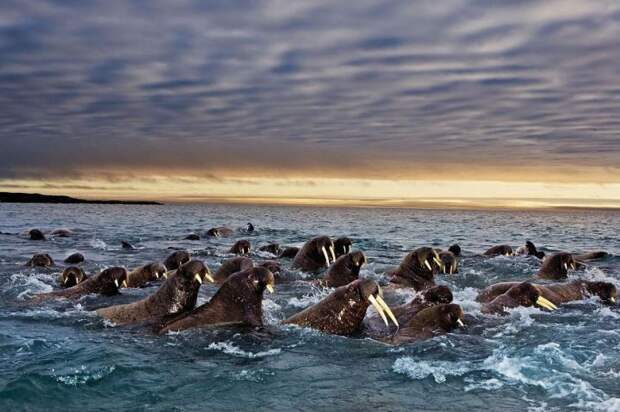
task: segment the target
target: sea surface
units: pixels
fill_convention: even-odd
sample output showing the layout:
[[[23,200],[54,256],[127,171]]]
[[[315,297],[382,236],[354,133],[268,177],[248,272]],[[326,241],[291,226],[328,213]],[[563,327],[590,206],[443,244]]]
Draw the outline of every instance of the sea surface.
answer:
[[[539,268],[535,257],[480,257],[488,246],[505,243],[518,247],[530,239],[545,251],[565,250],[573,252],[604,249],[613,255],[569,276],[620,282],[620,214],[614,211],[536,212],[370,209],[205,205],[161,206],[0,204],[0,263],[0,411],[40,410],[189,411],[216,410],[352,410],[430,410],[573,411],[620,410],[620,309],[603,306],[595,299],[569,304],[550,314],[533,309],[513,309],[508,317],[484,316],[474,299],[479,289],[493,283],[528,278]],[[465,251],[459,275],[438,277],[438,283],[448,284],[467,315],[467,329],[419,343],[393,347],[367,339],[330,336],[308,329],[279,325],[280,320],[320,300],[331,291],[310,285],[303,274],[290,270],[290,261],[283,261],[290,281],[278,283],[274,295],[264,295],[265,329],[256,331],[234,328],[189,331],[159,337],[139,327],[117,327],[101,320],[91,312],[96,308],[140,299],[156,290],[156,285],[143,289],[127,289],[115,297],[87,296],[76,302],[55,301],[39,305],[28,305],[29,295],[53,290],[65,257],[78,250],[87,257],[86,270],[91,273],[116,264],[131,268],[166,257],[175,248],[187,248],[215,271],[235,239],[249,238],[254,248],[271,241],[284,245],[300,245],[307,239],[320,234],[351,237],[355,248],[366,252],[369,262],[361,274],[385,284],[384,270],[397,264],[409,250],[427,245],[445,248],[456,242]],[[257,227],[252,235],[237,230],[233,237],[195,241],[181,240],[191,232],[204,232],[213,226],[244,227],[250,221]],[[70,228],[75,235],[41,242],[29,241],[24,233],[29,228]],[[28,268],[23,265],[36,252],[49,252],[59,266],[52,269]],[[216,289],[213,285],[202,285],[198,304],[207,301]],[[392,300],[407,301],[414,293],[402,290]],[[121,239],[136,245],[134,252],[121,249]],[[255,261],[271,257],[267,254],[251,254]]]

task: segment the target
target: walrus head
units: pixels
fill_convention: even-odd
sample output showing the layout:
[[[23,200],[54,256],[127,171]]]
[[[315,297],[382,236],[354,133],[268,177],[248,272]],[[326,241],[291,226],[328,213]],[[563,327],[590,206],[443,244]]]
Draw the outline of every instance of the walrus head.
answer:
[[[92,291],[92,293],[96,292],[101,294],[110,296],[117,294],[121,287],[127,287],[128,283],[128,273],[126,268],[122,267],[112,267],[104,270],[96,276],[91,279],[92,284],[88,286]]]
[[[230,275],[242,271],[247,270],[253,267],[254,265],[253,261],[247,257],[240,256],[224,260],[215,273],[214,277],[217,283],[222,283],[226,281]]]
[[[164,264],[157,262],[147,265],[147,270],[148,270],[151,276],[151,280],[157,280],[161,278],[161,277],[165,277],[167,270],[166,266]]]
[[[296,254],[294,264],[299,260],[305,260],[311,262],[309,266],[329,267],[329,265],[335,261],[335,256],[334,245],[331,239],[326,236],[320,236],[312,239],[305,243],[301,250]],[[302,269],[309,269],[302,267]]]
[[[574,260],[570,253],[560,252],[562,253],[557,253],[545,259],[537,275],[537,276],[548,279],[558,280],[567,278],[569,268],[573,270],[576,270],[578,266],[578,262]]]
[[[453,256],[460,257],[461,253],[461,249],[459,245],[457,244],[452,244],[447,250],[455,255]]]
[[[255,230],[254,225],[250,222],[248,222],[246,226],[246,231],[250,233],[254,231]]]
[[[347,237],[341,237],[337,239],[336,239],[334,243],[335,255],[336,258],[349,253],[351,252],[352,245],[352,241]]]
[[[281,265],[278,261],[272,260],[267,260],[257,264],[257,267],[262,267],[267,269],[274,274],[275,277],[278,278],[280,274],[281,270]]]
[[[281,250],[279,244],[275,243],[270,243],[261,247],[260,246],[259,251],[267,252],[277,256],[280,252]]]
[[[33,229],[28,232],[31,240],[46,240],[46,239],[42,231],[38,229]]]
[[[229,251],[231,253],[237,254],[238,255],[242,255],[247,254],[250,252],[251,246],[250,242],[247,240],[239,240],[233,245]]]
[[[556,305],[542,296],[539,290],[536,286],[529,282],[523,282],[513,286],[504,293],[498,296],[490,302],[482,306],[482,313],[492,313],[506,315],[505,308],[515,308],[520,306],[527,307],[532,307],[534,306],[552,311],[558,308]]]
[[[366,263],[366,256],[360,251],[356,251],[354,252],[348,253],[337,258],[336,262],[330,267],[323,279],[324,286],[331,287],[338,287],[346,285],[358,279],[361,267]]]
[[[185,250],[180,250],[174,252],[167,257],[164,262],[165,267],[166,267],[168,272],[179,268],[179,266],[190,261],[191,255],[189,251]]]
[[[545,257],[545,253],[541,251],[538,251],[536,247],[532,242],[528,240],[525,245],[527,253],[527,255],[535,256],[540,259],[542,259]]]
[[[82,282],[88,278],[81,268],[75,266],[71,266],[66,268],[63,272],[61,276],[60,281],[62,287],[67,288],[72,287]]]
[[[445,304],[453,302],[453,296],[451,291],[449,287],[442,285],[438,285],[424,290],[422,293],[422,296],[425,302],[437,304]]]
[[[27,262],[27,266],[43,267],[47,267],[55,265],[53,260],[49,254],[36,254]]]
[[[221,237],[222,235],[219,230],[218,228],[211,228],[206,232],[207,236],[212,237]]]
[[[371,304],[388,326],[388,318],[398,327],[398,322],[391,310],[382,299],[380,286],[376,281],[369,279],[359,279],[344,286],[340,287],[318,303],[286,319],[283,323],[313,328],[326,333],[341,335],[350,335],[359,330],[368,308]]]
[[[403,327],[402,331],[407,328],[431,331],[433,334],[442,333],[447,333],[459,327],[464,327],[464,313],[462,309],[459,305],[450,303],[433,306],[422,310]]]
[[[64,262],[70,264],[77,264],[83,262],[85,259],[84,255],[78,252],[76,252],[65,258]]]
[[[595,295],[599,297],[605,304],[614,305],[616,304],[617,296],[617,290],[614,284],[607,282],[595,281],[597,282],[586,282],[586,286],[587,290],[591,295]]]
[[[397,269],[391,273],[392,277],[391,282],[413,287],[417,290],[421,290],[429,286],[434,285],[433,277],[434,269],[443,269],[443,265],[436,250],[429,247],[421,247],[407,254]]]
[[[434,262],[434,264],[440,271],[443,267],[442,273],[449,274],[453,274],[458,273],[458,259],[452,252],[448,251],[443,251],[438,253],[441,261],[441,266]]]
[[[188,282],[193,281],[202,284],[204,279],[206,279],[213,284],[215,282],[207,265],[203,262],[199,260],[191,260],[184,264],[178,269],[177,273],[184,279]]]

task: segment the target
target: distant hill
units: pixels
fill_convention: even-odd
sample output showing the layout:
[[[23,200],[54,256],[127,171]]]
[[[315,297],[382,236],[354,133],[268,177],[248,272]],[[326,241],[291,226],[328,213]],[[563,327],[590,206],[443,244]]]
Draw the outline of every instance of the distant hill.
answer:
[[[0,203],[45,203],[68,204],[109,204],[132,205],[162,205],[162,203],[151,201],[131,201],[109,200],[88,200],[75,198],[67,196],[53,195],[45,195],[33,193],[22,193],[0,192]]]

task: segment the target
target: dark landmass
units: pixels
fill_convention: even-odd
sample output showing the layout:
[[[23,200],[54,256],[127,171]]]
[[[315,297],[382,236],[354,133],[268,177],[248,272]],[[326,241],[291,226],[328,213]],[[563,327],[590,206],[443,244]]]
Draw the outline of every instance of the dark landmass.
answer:
[[[162,203],[151,201],[131,201],[109,200],[88,200],[75,198],[67,196],[34,194],[30,193],[22,193],[0,192],[0,203],[43,203],[66,204],[108,204],[131,205],[162,205]]]

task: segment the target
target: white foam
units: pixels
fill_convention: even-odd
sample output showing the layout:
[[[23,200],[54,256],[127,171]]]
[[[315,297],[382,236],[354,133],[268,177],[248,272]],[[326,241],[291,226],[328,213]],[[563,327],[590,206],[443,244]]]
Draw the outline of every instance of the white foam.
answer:
[[[229,342],[219,342],[215,343],[211,343],[206,349],[213,350],[218,350],[224,353],[238,357],[253,359],[276,355],[281,353],[281,349],[279,348],[272,349],[255,353],[245,351],[241,349],[233,344]]]
[[[100,239],[94,238],[89,241],[89,244],[92,248],[104,250],[107,250],[107,246],[106,242]]]
[[[85,384],[91,381],[98,381],[114,372],[115,366],[99,368],[91,372],[86,366],[82,365],[79,369],[75,369],[73,373],[61,375],[56,375],[54,369],[51,370],[53,377],[60,383],[71,386],[77,386]]]
[[[293,297],[289,299],[287,303],[292,306],[300,308],[305,308],[317,303],[331,293],[334,289],[326,288],[313,288],[313,290],[308,294],[303,295],[301,298]]]
[[[392,368],[397,373],[403,374],[413,379],[420,380],[432,376],[437,383],[444,383],[448,376],[461,376],[470,371],[471,367],[469,362],[431,361],[433,362],[423,361],[418,361],[411,357],[402,357],[395,361]]]

